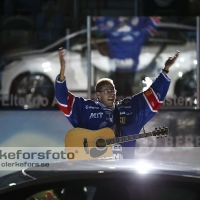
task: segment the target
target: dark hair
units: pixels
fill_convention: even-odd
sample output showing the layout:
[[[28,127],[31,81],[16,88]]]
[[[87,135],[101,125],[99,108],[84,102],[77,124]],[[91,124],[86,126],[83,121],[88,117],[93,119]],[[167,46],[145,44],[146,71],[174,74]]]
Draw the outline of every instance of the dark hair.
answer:
[[[101,90],[104,85],[111,84],[115,89],[115,86],[112,79],[106,78],[102,78],[100,79],[99,79],[95,87],[95,91],[97,92],[101,91]]]

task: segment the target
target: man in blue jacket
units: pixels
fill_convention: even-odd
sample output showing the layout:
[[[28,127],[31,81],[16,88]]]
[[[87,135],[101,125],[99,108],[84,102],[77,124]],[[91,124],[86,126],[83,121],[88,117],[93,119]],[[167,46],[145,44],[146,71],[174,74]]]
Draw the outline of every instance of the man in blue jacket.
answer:
[[[68,90],[64,74],[65,74],[65,62],[64,58],[65,50],[61,48],[59,49],[60,67],[60,74],[56,78],[56,98],[60,109],[70,122],[75,129],[77,127],[92,130],[96,130],[108,127],[112,129],[116,136],[126,136],[138,134],[142,128],[156,113],[162,104],[169,88],[171,79],[167,75],[170,68],[176,60],[179,54],[179,50],[173,57],[168,58],[162,71],[157,78],[147,90],[131,97],[128,97],[116,102],[116,92],[115,86],[112,80],[107,78],[100,79],[97,83],[95,88],[96,92],[97,101],[90,100],[75,96]],[[118,152],[113,156],[118,159],[125,158],[133,158],[133,147],[135,147],[135,140],[127,141],[117,143],[117,150],[114,146],[114,149]]]

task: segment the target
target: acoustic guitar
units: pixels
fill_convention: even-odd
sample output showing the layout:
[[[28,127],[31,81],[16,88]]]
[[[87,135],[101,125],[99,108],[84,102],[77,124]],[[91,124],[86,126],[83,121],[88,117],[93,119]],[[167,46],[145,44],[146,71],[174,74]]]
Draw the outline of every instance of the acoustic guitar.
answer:
[[[157,138],[161,137],[166,136],[169,134],[169,130],[167,127],[163,126],[162,128],[155,128],[155,130],[151,132],[131,135],[119,137],[115,137],[115,135],[112,129],[108,128],[104,128],[99,130],[90,130],[82,128],[75,128],[68,131],[65,137],[65,147],[68,160],[87,160],[98,159],[104,157],[109,157],[113,155],[111,145],[113,144],[126,142],[135,140],[148,137],[151,136],[156,136]]]

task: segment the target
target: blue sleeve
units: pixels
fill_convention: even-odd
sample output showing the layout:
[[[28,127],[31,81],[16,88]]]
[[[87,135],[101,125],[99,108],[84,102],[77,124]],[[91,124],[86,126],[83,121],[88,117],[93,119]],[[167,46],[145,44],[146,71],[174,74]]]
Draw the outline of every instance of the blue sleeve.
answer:
[[[160,73],[160,74],[156,80],[152,83],[151,87],[159,101],[160,101],[162,104],[167,94],[170,84],[171,80],[168,76],[163,73]]]
[[[136,95],[131,98],[131,107],[134,114],[135,112],[135,120],[139,127],[140,126],[144,126],[156,113],[160,108],[162,105],[168,91],[170,84],[171,79],[166,75],[162,73],[161,72],[155,81],[154,81],[150,87],[150,88],[143,92]]]
[[[62,81],[62,82],[58,80],[58,76],[56,77],[55,86],[55,93],[56,99],[59,104],[67,105],[68,103],[67,104],[68,100],[68,89],[66,84],[66,80]]]
[[[71,93],[68,90],[65,80],[61,82],[58,80],[58,76],[56,79],[55,86],[55,93],[58,106],[62,112],[67,118],[74,127],[80,127],[81,125],[81,117],[79,116],[83,116],[83,111],[82,106],[84,101],[83,98],[80,98],[75,96]]]

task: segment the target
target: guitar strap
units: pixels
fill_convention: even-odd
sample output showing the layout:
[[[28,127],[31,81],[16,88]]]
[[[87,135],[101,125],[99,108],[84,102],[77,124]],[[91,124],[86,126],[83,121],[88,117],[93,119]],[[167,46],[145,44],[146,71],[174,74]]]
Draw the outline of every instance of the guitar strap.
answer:
[[[117,131],[116,129],[116,137],[120,137],[121,136],[120,125],[120,116],[119,111],[115,103],[115,108],[113,112],[113,114],[115,119]]]

